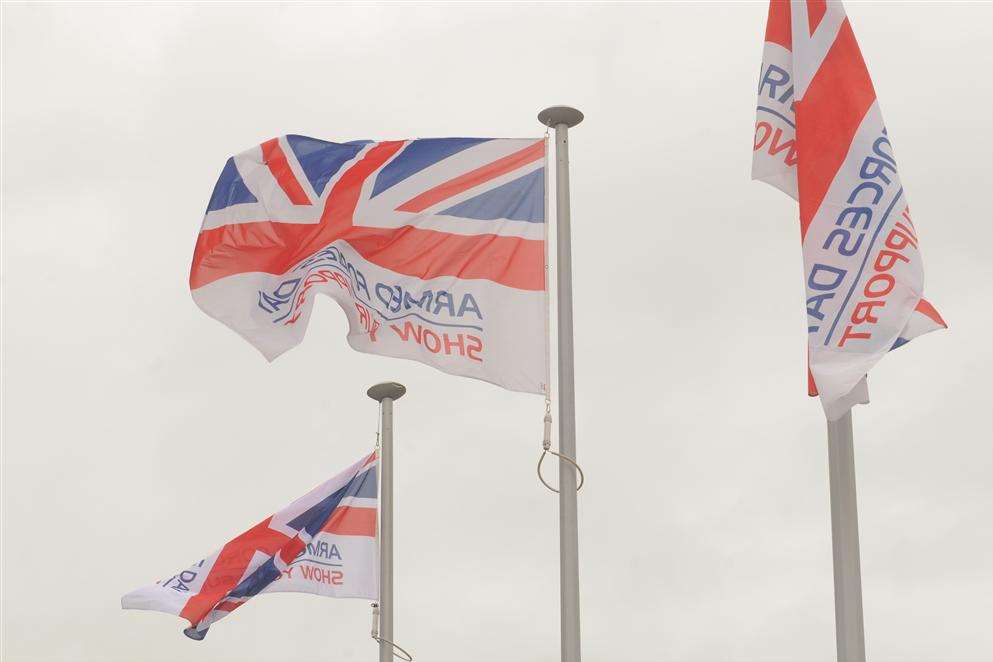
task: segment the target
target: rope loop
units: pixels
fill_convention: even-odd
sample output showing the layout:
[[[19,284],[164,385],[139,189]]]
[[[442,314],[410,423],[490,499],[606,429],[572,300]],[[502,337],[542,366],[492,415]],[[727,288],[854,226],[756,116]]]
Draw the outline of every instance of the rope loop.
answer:
[[[577,471],[579,475],[579,482],[576,489],[577,493],[581,489],[585,481],[584,473],[582,469],[574,459],[565,455],[559,453],[548,448],[544,448],[537,464],[537,474],[540,481],[546,488],[555,493],[559,493],[561,491],[548,483],[544,478],[541,471],[542,464],[547,454],[551,454],[572,465]]]
[[[396,643],[377,636],[373,636],[372,639],[379,643],[385,643],[390,645],[393,650],[393,656],[402,660],[405,662],[413,662],[413,658],[412,655]]]
[[[379,621],[380,611],[379,604],[374,602],[371,606],[372,608],[372,623],[371,638],[379,644],[387,644],[391,646],[393,657],[398,658],[406,662],[413,662],[413,658],[411,654],[403,648],[394,642],[379,636]]]

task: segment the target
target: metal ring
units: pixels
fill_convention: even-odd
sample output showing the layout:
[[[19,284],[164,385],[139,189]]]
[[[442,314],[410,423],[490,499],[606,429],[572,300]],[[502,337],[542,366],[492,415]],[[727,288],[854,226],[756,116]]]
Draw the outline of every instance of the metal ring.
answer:
[[[561,491],[553,487],[544,479],[541,471],[541,467],[546,454],[551,454],[556,456],[572,465],[578,471],[580,480],[576,489],[577,493],[581,489],[585,481],[584,473],[580,466],[570,457],[548,449],[544,449],[540,457],[537,467],[537,472],[539,479],[544,486],[552,492],[558,493]]]
[[[372,639],[380,643],[384,643],[388,644],[392,647],[393,656],[407,662],[413,662],[413,658],[412,655],[396,643],[377,636],[372,636]]]

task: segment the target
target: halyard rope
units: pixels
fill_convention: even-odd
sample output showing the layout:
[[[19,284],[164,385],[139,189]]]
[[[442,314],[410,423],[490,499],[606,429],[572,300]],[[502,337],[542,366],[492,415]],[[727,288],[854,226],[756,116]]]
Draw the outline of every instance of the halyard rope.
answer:
[[[372,603],[373,613],[372,628],[370,637],[378,643],[384,643],[388,644],[392,647],[393,656],[405,661],[406,662],[413,662],[413,658],[411,654],[394,642],[386,639],[379,636],[379,616],[380,612],[378,603]]]
[[[579,475],[579,482],[576,488],[577,492],[581,489],[585,481],[584,473],[582,469],[574,459],[570,457],[554,451],[550,450],[551,442],[551,426],[552,422],[551,411],[551,401],[546,399],[546,410],[544,418],[544,433],[542,443],[543,450],[537,465],[537,474],[540,481],[546,488],[555,493],[559,493],[561,491],[549,484],[544,478],[541,471],[543,461],[548,454],[553,455],[570,464],[575,468]]]

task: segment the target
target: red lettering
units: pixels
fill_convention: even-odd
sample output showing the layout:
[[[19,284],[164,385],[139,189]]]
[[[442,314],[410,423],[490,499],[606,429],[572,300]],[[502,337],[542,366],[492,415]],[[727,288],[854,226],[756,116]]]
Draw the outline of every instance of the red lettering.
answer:
[[[482,362],[483,343],[479,337],[460,333],[452,335],[445,333],[438,333],[423,326],[405,322],[402,328],[393,323],[388,327],[404,342],[412,341],[422,346],[434,355],[443,351],[446,356],[465,356],[474,361]],[[370,332],[375,342],[375,330],[379,325],[374,320],[373,328]]]
[[[370,315],[368,310],[362,305],[356,302],[355,306],[359,316],[359,321],[366,330],[368,330],[370,323]]]
[[[912,238],[907,234],[895,228],[890,231],[885,240],[885,244],[888,248],[899,251],[909,246],[917,247]],[[901,224],[897,224],[898,228]]]
[[[458,342],[453,342],[448,334],[446,332],[443,337],[445,348],[445,355],[451,355],[453,346],[459,349],[458,353],[461,357],[465,355],[465,347],[462,333],[456,336]]]
[[[334,571],[324,568],[319,568],[307,565],[299,566],[304,579],[336,586],[344,584],[344,575],[342,571],[334,570]]]
[[[903,210],[902,215],[903,218],[912,231],[910,232],[913,236],[915,240],[917,239],[915,230],[914,225],[911,219],[909,210],[909,206]]]
[[[848,340],[853,338],[856,339],[867,339],[871,338],[871,333],[866,332],[858,333],[853,333],[851,332],[854,327],[849,324],[846,328],[842,337],[839,341],[838,346],[843,347]]]
[[[873,308],[879,306],[885,306],[886,301],[862,301],[856,305],[851,316],[851,320],[854,324],[871,323],[878,323],[878,318],[873,315]]]
[[[874,264],[874,269],[879,272],[884,272],[889,270],[900,261],[909,262],[909,259],[900,253],[888,250],[882,250],[877,254]]]
[[[441,340],[436,333],[429,329],[423,329],[423,346],[429,351],[433,353],[438,353],[441,348]],[[433,349],[429,341],[430,337],[434,339],[434,346]]]
[[[867,297],[881,297],[886,295],[892,290],[895,285],[895,280],[892,275],[884,273],[874,275],[866,284],[864,288],[864,292]],[[881,291],[873,288],[873,283],[884,282],[885,289]]]
[[[772,133],[772,126],[767,122],[759,122],[756,124],[755,139],[753,147],[753,151],[757,151],[761,148]],[[759,129],[764,129],[765,132],[761,139],[758,138],[759,134]]]
[[[770,155],[775,155],[784,150],[789,150],[785,158],[786,165],[793,166],[797,161],[797,156],[795,146],[795,140],[791,140],[781,143],[779,142],[782,137],[782,129],[777,128],[770,145],[769,151]]]
[[[466,355],[472,360],[482,362],[483,360],[478,354],[482,352],[483,346],[480,338],[472,335],[468,335],[469,344],[466,351]]]
[[[312,285],[316,283],[323,283],[327,282],[327,278],[320,272],[311,275],[306,278],[303,284],[304,288],[308,288]]]
[[[410,336],[413,335],[415,344],[421,344],[422,340],[422,334],[423,328],[419,325],[416,326],[409,322],[404,322],[404,325],[402,329],[393,324],[389,326],[403,341],[407,341]]]
[[[897,221],[896,227],[906,233],[908,237],[910,242],[914,247],[914,248],[918,248],[918,242],[916,234],[911,227],[907,227],[907,226]]]

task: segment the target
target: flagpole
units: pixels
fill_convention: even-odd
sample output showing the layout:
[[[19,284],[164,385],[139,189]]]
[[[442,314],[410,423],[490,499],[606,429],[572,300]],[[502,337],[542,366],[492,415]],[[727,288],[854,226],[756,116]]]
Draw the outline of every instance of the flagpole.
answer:
[[[827,422],[828,436],[834,580],[837,658],[838,662],[865,662],[865,640],[863,614],[853,436],[852,417],[850,409],[841,419]]]
[[[584,116],[579,110],[565,106],[552,106],[541,111],[538,116],[539,122],[555,130],[556,160],[556,197],[558,352],[559,453],[569,458],[576,459],[573,325],[570,210],[568,158],[568,129],[580,123]],[[574,466],[560,457],[559,466],[560,569],[560,606],[561,662],[581,662],[580,633],[578,554],[577,477]]]
[[[380,456],[379,460],[380,484],[380,546],[379,645],[379,662],[392,662],[394,637],[393,628],[394,623],[393,576],[393,402],[403,396],[407,390],[403,385],[393,382],[385,382],[370,387],[367,392],[369,397],[380,402],[381,415]]]

